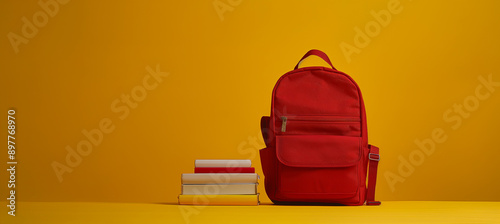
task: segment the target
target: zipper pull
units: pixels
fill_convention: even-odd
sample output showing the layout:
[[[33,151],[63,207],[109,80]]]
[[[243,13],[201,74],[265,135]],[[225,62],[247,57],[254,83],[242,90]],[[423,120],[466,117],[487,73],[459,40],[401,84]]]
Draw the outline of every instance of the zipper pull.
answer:
[[[282,123],[281,132],[286,132],[286,127],[287,117],[283,116],[281,117]]]

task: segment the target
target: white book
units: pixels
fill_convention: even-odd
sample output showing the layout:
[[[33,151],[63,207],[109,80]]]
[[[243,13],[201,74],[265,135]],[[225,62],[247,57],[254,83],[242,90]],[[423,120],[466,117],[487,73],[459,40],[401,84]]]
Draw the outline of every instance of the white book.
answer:
[[[254,173],[190,173],[188,174],[182,174],[181,180],[182,184],[230,184],[239,183],[258,183],[258,178],[259,178],[258,174]]]
[[[195,167],[251,167],[251,160],[195,160]]]
[[[200,185],[182,184],[182,194],[187,195],[235,195],[257,194],[257,184],[208,184]]]

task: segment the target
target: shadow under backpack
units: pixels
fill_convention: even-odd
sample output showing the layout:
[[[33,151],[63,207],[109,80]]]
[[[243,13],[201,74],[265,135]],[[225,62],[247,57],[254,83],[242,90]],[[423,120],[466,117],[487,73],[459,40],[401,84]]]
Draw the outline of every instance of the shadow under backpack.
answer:
[[[265,177],[265,187],[268,197],[276,204],[322,204],[361,205],[380,205],[380,201],[375,201],[375,189],[378,163],[380,159],[378,147],[368,144],[365,109],[360,89],[353,79],[346,74],[335,69],[326,54],[318,50],[311,50],[306,53],[293,70],[283,75],[277,82],[272,93],[271,114],[261,118],[261,127],[266,147],[260,150],[260,154],[263,172]],[[327,62],[332,68],[320,67],[319,66],[298,68],[302,60],[312,55],[318,56]]]

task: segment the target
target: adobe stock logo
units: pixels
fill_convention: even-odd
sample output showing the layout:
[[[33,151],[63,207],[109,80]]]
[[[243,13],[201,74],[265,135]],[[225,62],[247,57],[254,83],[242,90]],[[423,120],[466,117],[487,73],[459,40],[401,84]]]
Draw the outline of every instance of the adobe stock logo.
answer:
[[[33,39],[38,33],[40,29],[46,26],[49,21],[49,16],[53,18],[59,13],[60,7],[61,5],[65,5],[71,0],[39,0],[38,3],[41,9],[33,14],[31,20],[24,16],[20,19],[23,23],[21,30],[21,35],[11,32],[8,33],[7,36],[12,46],[15,53],[18,54],[19,52],[19,46],[22,44],[29,44],[29,39]]]
[[[408,156],[399,155],[398,159],[399,162],[396,173],[389,171],[385,171],[384,176],[391,191],[394,192],[397,183],[402,183],[414,173],[417,167],[422,165],[427,157],[433,155],[438,148],[439,145],[447,141],[449,137],[446,130],[437,126],[430,132],[430,137],[422,139],[415,138],[414,142],[417,148],[410,152]],[[500,82],[493,82],[491,73],[487,77],[479,76],[477,78],[480,83],[474,88],[474,93],[465,97],[462,102],[453,104],[453,106],[443,112],[443,121],[451,125],[451,131],[454,131],[461,127],[464,120],[470,118],[473,112],[478,109],[482,101],[488,100],[498,87],[500,87]]]
[[[226,12],[230,12],[234,11],[235,8],[241,4],[243,0],[224,0],[226,1],[220,0],[215,0],[212,2],[215,10],[221,21],[221,22],[224,21],[224,15]]]
[[[342,42],[338,45],[343,53],[346,60],[349,64],[352,60],[352,54],[360,54],[362,49],[366,48],[371,42],[373,38],[377,37],[381,32],[382,28],[386,27],[390,24],[392,20],[392,16],[401,13],[403,9],[399,0],[390,0],[387,4],[387,9],[383,9],[378,11],[372,10],[370,13],[374,20],[369,21],[365,24],[364,29],[358,27],[354,27],[355,35],[353,39],[353,44]]]

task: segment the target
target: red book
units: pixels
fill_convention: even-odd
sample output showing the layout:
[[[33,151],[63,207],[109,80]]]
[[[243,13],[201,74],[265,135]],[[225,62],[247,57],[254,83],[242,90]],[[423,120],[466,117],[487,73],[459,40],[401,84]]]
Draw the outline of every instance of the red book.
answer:
[[[255,168],[253,167],[195,167],[195,173],[255,173]]]

